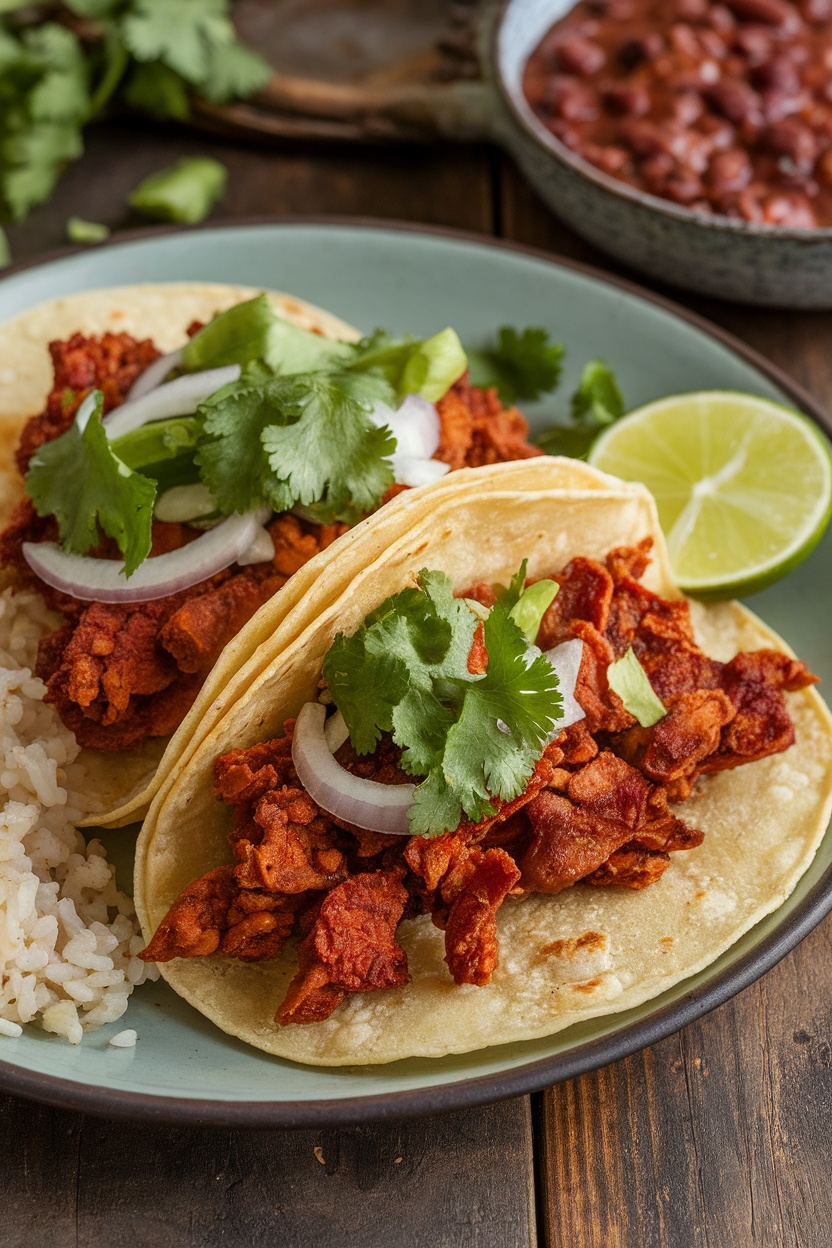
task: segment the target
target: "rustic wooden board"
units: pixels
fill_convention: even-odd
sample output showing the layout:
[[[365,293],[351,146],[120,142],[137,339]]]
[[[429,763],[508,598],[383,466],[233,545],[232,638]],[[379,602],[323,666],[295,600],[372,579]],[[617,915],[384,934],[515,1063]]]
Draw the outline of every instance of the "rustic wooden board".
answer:
[[[285,1132],[188,1129],[105,1121],[8,1098],[0,1098],[0,1154],[3,1158],[3,1199],[0,1238],[4,1248],[191,1248],[255,1248],[259,1245],[301,1248],[525,1248],[536,1244],[532,1185],[531,1118],[527,1099],[411,1123],[372,1126],[350,1130]]]

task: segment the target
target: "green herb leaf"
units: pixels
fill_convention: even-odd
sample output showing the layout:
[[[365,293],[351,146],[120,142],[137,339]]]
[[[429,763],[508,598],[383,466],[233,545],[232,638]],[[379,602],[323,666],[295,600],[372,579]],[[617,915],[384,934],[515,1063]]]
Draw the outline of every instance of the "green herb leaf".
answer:
[[[479,350],[468,350],[471,383],[477,386],[497,388],[503,402],[511,404],[519,400],[536,400],[541,394],[554,390],[559,383],[564,347],[560,344],[550,343],[548,331],[541,328],[527,328],[520,333],[510,327],[502,327],[499,331],[497,343]]]
[[[623,415],[625,410],[623,397],[611,370],[602,360],[592,360],[584,367],[579,384],[571,400],[572,419],[577,423],[590,424],[599,430],[613,423]]]
[[[110,236],[110,228],[104,224],[89,221],[74,215],[67,220],[66,233],[69,240],[78,243],[92,244],[104,241]]]
[[[399,399],[410,393],[419,394],[430,402],[435,402],[444,395],[466,370],[468,360],[464,349],[454,329],[447,328],[430,338],[422,340],[407,338],[395,339],[380,329],[359,344],[349,365],[353,369],[373,372],[389,381]]]
[[[225,103],[236,98],[248,98],[267,84],[273,73],[271,66],[253,51],[238,42],[220,45],[212,44],[208,48],[206,73],[200,84],[200,93],[214,103]]]
[[[81,45],[72,33],[56,23],[43,23],[23,29],[19,35],[0,27],[0,217],[21,220],[32,207],[49,196],[64,162],[78,156],[82,150],[81,127],[89,112],[88,71]]]
[[[0,268],[6,267],[12,263],[12,256],[7,237],[5,232],[0,226]]]
[[[395,440],[387,428],[378,428],[369,421],[368,411],[389,392],[385,384],[376,378],[344,374],[307,374],[275,380],[281,388],[280,408],[287,419],[282,424],[272,423],[264,430],[261,440],[268,457],[271,475],[267,483],[266,497],[276,511],[287,510],[296,504],[317,504],[330,519],[354,520],[373,509],[394,479],[389,458],[395,449]]]
[[[26,488],[40,516],[55,515],[62,546],[71,553],[84,554],[100,541],[102,531],[116,541],[125,559],[124,574],[129,577],[150,552],[153,506],[157,489],[154,482],[132,471],[114,454],[102,425],[103,397],[100,391],[93,391],[82,403],[69,430],[59,437],[42,445],[32,458],[25,480]]]
[[[130,106],[160,119],[187,121],[191,113],[188,85],[179,73],[160,62],[135,64],[123,90],[123,98]]]
[[[626,710],[633,715],[642,727],[649,727],[661,720],[667,713],[665,706],[655,693],[645,671],[631,646],[623,657],[610,664],[607,670],[607,677],[610,688],[620,697]]]
[[[196,455],[204,483],[210,488],[223,512],[246,511],[267,502],[277,512],[314,504],[319,521],[342,519],[353,522],[375,507],[392,481],[390,458],[394,449],[392,434],[371,424],[367,413],[377,401],[389,399],[389,387],[378,378],[344,373],[309,373],[280,377],[264,377],[255,365],[238,381],[223,388],[199,406],[206,436]]]
[[[560,589],[558,583],[550,580],[540,580],[525,588],[510,613],[510,618],[514,621],[531,644],[535,643],[544,615]]]
[[[446,782],[458,794],[464,812],[474,819],[482,819],[493,813],[492,796],[508,802],[523,792],[557,719],[562,717],[562,701],[554,669],[539,651],[531,654],[527,639],[511,618],[515,585],[513,581],[512,590],[497,602],[484,626],[484,640],[489,659],[486,674],[467,691],[460,717],[449,733],[442,768]]]
[[[624,414],[625,408],[624,400],[611,369],[602,360],[592,360],[584,367],[579,384],[571,399],[571,424],[554,426],[539,436],[538,445],[549,454],[557,454],[582,459],[586,457],[593,443],[600,432]]]
[[[192,224],[204,220],[224,193],[227,180],[227,171],[224,165],[211,158],[195,157],[182,159],[172,166],[154,173],[140,183],[129,197],[130,206],[142,214],[155,220]]]
[[[144,471],[147,466],[178,457],[187,452],[195,450],[202,435],[202,419],[194,417],[175,417],[146,424],[113,440],[110,445],[113,452],[128,468]]]
[[[555,672],[539,651],[533,649],[510,615],[521,596],[525,563],[483,626],[489,663],[485,675],[469,673],[467,663],[479,619],[462,600],[454,598],[450,581],[444,573],[423,570],[419,577],[420,590],[407,589],[383,602],[350,638],[339,634],[324,661],[324,674],[335,702],[344,715],[353,745],[359,753],[371,753],[383,733],[389,732],[402,750],[402,769],[425,780],[416,787],[410,820],[415,835],[435,836],[457,827],[464,813],[477,820],[492,812],[494,798],[509,800],[522,792],[562,710]]]
[[[265,293],[235,305],[216,316],[189,340],[183,351],[182,364],[185,371],[198,371],[236,363],[245,366],[255,361],[265,361],[273,372],[285,375],[308,372],[335,366],[354,355],[354,347],[302,329],[279,317]]]

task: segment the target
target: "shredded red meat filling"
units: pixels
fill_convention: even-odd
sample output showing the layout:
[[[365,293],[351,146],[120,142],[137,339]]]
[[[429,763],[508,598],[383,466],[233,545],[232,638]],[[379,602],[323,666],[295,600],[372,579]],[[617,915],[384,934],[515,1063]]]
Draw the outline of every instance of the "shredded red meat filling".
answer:
[[[346,531],[346,524],[316,525],[283,513],[268,526],[276,550],[272,562],[239,569],[232,568],[173,597],[156,602],[121,605],[88,604],[52,589],[35,578],[22,556],[22,543],[58,539],[54,519],[38,517],[30,500],[22,500],[0,538],[0,566],[14,566],[22,583],[36,586],[49,606],[66,617],[67,625],[42,642],[36,673],[47,683],[47,696],[82,746],[112,752],[135,748],[149,738],[169,735],[181,723],[220,652],[252,616],[302,566]],[[36,448],[67,431],[82,400],[94,387],[103,390],[105,413],[121,404],[137,377],[160,354],[150,340],[139,342],[125,334],[104,334],[99,337],[72,336],[68,341],[50,343],[55,379],[43,413],[30,419],[24,427],[16,459],[22,474]],[[542,453],[527,442],[528,425],[516,409],[502,407],[495,390],[479,390],[462,378],[438,404],[442,439],[436,456],[454,468],[518,459]],[[154,523],[153,555],[179,548],[198,534],[182,524]],[[119,556],[115,544],[107,540],[92,554],[112,558]],[[392,486],[383,502],[406,487]]]
[[[446,963],[455,983],[487,985],[498,960],[497,912],[507,897],[536,892],[554,894],[574,885],[642,889],[655,883],[670,864],[670,854],[698,847],[704,835],[670,810],[669,801],[687,799],[699,776],[779,752],[794,739],[783,693],[815,682],[802,663],[770,650],[741,654],[723,665],[698,650],[685,602],[662,600],[637,583],[649,560],[649,541],[635,548],[612,550],[605,563],[575,558],[557,578],[562,589],[544,618],[538,641],[546,647],[574,636],[584,639],[584,656],[576,693],[586,715],[546,748],[523,794],[480,823],[466,822],[436,838],[403,838],[350,828],[319,809],[300,786],[291,758],[292,721],[286,724],[286,737],[225,754],[215,762],[215,792],[236,811],[229,842],[238,864],[217,868],[184,892],[171,908],[142,957],[158,961],[216,951],[251,960],[275,956],[290,934],[299,938],[299,970],[275,1016],[282,1025],[312,1023],[328,1017],[350,993],[403,985],[408,978],[406,953],[395,937],[400,921],[425,913],[445,933]],[[632,644],[669,712],[651,728],[640,727],[608,686],[605,668]],[[372,756],[358,757],[347,742],[336,755],[343,766],[364,778],[386,783],[404,783],[398,748],[385,738]],[[486,670],[487,652],[478,629],[468,663],[472,671]],[[476,586],[465,595],[493,605],[491,586]]]

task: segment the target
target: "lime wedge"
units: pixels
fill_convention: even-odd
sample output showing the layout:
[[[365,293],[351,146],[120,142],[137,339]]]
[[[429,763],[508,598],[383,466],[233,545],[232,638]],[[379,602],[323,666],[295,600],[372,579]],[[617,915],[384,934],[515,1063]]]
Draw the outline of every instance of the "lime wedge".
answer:
[[[827,441],[814,424],[801,414],[755,395],[724,391],[706,391],[666,397],[636,410],[614,424],[595,442],[589,457],[591,465],[624,479],[643,482],[655,496],[674,572],[681,587],[694,595],[721,597],[753,592],[786,574],[809,554],[824,532],[832,513],[832,459]]]

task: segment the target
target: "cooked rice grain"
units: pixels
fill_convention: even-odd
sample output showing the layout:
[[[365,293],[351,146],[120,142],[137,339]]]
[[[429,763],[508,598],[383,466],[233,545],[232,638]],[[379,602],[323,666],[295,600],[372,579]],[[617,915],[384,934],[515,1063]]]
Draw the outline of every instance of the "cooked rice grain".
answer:
[[[116,888],[113,870],[99,841],[87,842],[72,824],[90,811],[84,795],[84,776],[73,734],[64,727],[54,709],[43,702],[45,685],[32,675],[39,639],[56,624],[35,593],[14,594],[7,589],[0,593],[0,794],[5,808],[0,816],[0,1036],[18,1036],[21,1024],[34,1023],[77,1044],[84,1032],[122,1017],[134,986],[159,974],[136,957],[143,944],[131,899]]]

